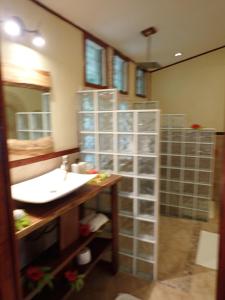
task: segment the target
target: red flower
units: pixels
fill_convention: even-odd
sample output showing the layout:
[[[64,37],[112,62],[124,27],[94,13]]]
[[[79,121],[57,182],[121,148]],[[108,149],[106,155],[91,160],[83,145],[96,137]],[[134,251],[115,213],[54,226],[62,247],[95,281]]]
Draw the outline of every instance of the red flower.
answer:
[[[202,127],[198,124],[194,124],[190,127],[193,129],[200,129]]]
[[[97,174],[98,173],[97,170],[93,169],[92,170],[88,170],[87,173],[90,174]]]
[[[68,271],[66,272],[65,273],[65,277],[68,281],[72,283],[76,281],[77,279],[77,272],[75,271]]]
[[[80,224],[80,235],[84,237],[88,236],[89,235],[91,231],[90,230],[90,225],[88,224]]]
[[[39,281],[44,275],[43,271],[40,268],[36,267],[29,267],[26,272],[27,276],[27,277],[33,281]]]

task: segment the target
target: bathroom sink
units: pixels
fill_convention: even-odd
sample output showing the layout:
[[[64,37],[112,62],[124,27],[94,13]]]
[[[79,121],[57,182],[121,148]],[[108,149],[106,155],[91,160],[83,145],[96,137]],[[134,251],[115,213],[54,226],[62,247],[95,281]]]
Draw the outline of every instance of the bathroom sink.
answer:
[[[96,174],[91,175],[87,174],[80,174],[68,172],[58,168],[45,174],[40,176],[11,186],[12,198],[18,201],[36,204],[41,204],[50,202],[68,194],[77,189],[95,177],[96,177]]]

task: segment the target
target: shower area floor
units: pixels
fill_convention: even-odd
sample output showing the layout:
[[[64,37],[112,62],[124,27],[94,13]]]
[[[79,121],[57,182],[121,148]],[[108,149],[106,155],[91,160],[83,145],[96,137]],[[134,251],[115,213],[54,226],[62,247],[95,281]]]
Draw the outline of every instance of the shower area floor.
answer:
[[[209,222],[205,222],[161,216],[160,218],[159,235],[160,239],[159,244],[159,272],[158,279],[161,280],[177,277],[189,274],[190,275],[200,272],[206,271],[209,269],[196,265],[195,262],[200,234],[202,230],[214,233],[218,233],[218,213],[216,213],[214,218],[209,220]]]
[[[158,281],[153,283],[140,279],[124,273],[119,273],[113,277],[107,272],[100,267],[93,274],[86,282],[84,290],[77,295],[73,295],[69,300],[89,300],[91,295],[92,300],[114,300],[119,293],[128,293],[143,300],[188,300],[192,299],[197,300],[215,300],[216,278],[217,272],[213,270],[196,265],[195,260],[197,252],[199,238],[201,230],[216,233],[218,232],[218,210],[216,206],[214,218],[207,222],[203,222],[184,219],[161,216],[159,224],[159,272]]]

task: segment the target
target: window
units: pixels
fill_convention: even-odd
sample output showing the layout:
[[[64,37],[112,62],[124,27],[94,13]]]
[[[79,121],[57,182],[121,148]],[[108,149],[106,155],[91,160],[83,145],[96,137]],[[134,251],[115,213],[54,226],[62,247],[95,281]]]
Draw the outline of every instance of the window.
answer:
[[[146,72],[143,70],[139,68],[136,68],[136,95],[138,96],[142,96],[142,97],[146,96],[146,80],[145,76]]]
[[[102,44],[104,43],[98,42],[94,38],[87,36],[85,38],[85,83],[87,86],[100,87],[106,87],[106,46]]]
[[[113,57],[113,83],[114,87],[118,89],[119,91],[123,93],[127,93],[128,89],[128,62],[127,58],[126,58],[121,55],[117,53],[115,53]]]

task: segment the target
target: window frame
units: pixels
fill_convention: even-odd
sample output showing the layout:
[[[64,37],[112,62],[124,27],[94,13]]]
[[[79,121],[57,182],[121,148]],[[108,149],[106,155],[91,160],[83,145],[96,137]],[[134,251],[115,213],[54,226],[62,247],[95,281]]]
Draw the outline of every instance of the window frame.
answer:
[[[141,68],[137,66],[136,65],[135,76],[135,93],[137,97],[139,97],[146,98],[147,96],[147,80],[146,75],[147,77],[147,71],[142,68]],[[139,70],[143,71],[144,75],[144,93],[142,94],[138,93],[137,90],[137,77],[138,79],[137,74],[138,70]]]
[[[126,95],[128,95],[129,91],[129,62],[130,62],[129,58],[125,56],[118,51],[114,49],[113,53],[112,66],[112,83],[114,88],[117,88],[114,84],[114,78],[115,74],[114,65],[114,57],[116,56],[123,60],[126,64],[126,79],[125,77],[126,83],[126,90],[120,90],[118,89],[119,93]]]
[[[87,87],[102,89],[108,88],[108,46],[102,41],[92,35],[85,32],[84,35],[83,41],[84,41],[83,49],[84,63],[84,86]],[[86,70],[87,72],[86,63],[86,41],[89,40],[92,42],[93,42],[103,49],[104,51],[102,59],[103,61],[102,71],[102,75],[104,78],[105,84],[98,84],[92,83],[87,81]]]

